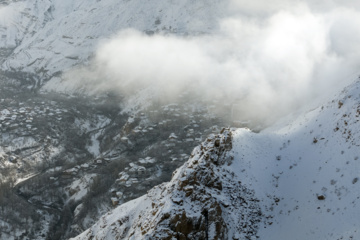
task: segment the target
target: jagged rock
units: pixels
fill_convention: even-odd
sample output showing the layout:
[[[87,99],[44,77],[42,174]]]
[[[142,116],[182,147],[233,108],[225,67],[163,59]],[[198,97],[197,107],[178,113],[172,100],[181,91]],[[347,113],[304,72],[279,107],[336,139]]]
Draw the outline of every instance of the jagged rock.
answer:
[[[177,239],[197,239],[201,240],[210,239],[249,239],[257,233],[259,223],[263,217],[257,200],[252,192],[235,179],[231,173],[221,166],[231,163],[232,159],[230,152],[232,146],[230,129],[223,129],[222,134],[212,135],[200,146],[194,149],[190,159],[181,168],[174,172],[172,180],[168,183],[161,184],[149,191],[147,195],[120,206],[98,223],[75,239],[92,239],[92,232],[97,232],[96,239],[145,239],[149,240],[154,239],[168,240]],[[115,219],[122,219],[121,224]],[[233,215],[234,210],[239,214]],[[115,224],[110,228],[111,222]]]

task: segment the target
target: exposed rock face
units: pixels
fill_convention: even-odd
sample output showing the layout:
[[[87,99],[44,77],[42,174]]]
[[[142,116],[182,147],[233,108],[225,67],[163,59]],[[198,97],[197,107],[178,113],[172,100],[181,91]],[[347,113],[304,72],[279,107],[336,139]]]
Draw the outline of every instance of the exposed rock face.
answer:
[[[262,213],[252,191],[244,187],[241,183],[234,180],[234,174],[221,166],[231,164],[233,158],[229,151],[232,147],[231,133],[230,129],[223,129],[222,134],[209,136],[205,142],[194,150],[188,162],[181,168],[174,172],[171,182],[163,184],[154,188],[145,196],[123,205],[104,217],[90,229],[80,235],[76,239],[174,239],[249,239],[256,236],[258,225],[262,218]]]

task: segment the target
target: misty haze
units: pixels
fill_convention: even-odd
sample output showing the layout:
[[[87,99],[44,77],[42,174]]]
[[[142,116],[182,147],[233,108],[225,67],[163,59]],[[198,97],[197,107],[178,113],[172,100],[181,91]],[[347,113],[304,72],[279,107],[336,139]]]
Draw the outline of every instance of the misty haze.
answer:
[[[204,239],[360,239],[359,203],[360,153],[360,3],[354,0],[338,1],[279,0],[250,2],[243,0],[183,0],[179,1],[111,0],[0,0],[0,240],[61,239]]]

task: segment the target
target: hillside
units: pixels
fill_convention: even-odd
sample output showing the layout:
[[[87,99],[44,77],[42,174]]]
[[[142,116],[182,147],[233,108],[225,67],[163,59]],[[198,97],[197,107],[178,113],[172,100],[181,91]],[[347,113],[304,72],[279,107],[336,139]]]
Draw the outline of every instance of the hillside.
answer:
[[[74,239],[169,239],[173,238],[220,239],[355,239],[360,237],[358,230],[360,223],[357,214],[360,207],[358,203],[360,127],[359,123],[360,113],[360,83],[358,80],[329,101],[296,117],[292,116],[277,125],[257,133],[252,132],[247,129],[224,129],[221,134],[208,137],[199,147],[195,148],[189,160],[179,169],[174,172],[172,180],[154,188],[142,197],[124,204],[101,218],[95,225]]]
[[[93,55],[100,42],[115,35],[122,29],[133,28],[148,34],[153,34],[160,31],[182,35],[187,34],[198,34],[211,31],[216,25],[216,19],[222,15],[222,2],[217,0],[205,1],[135,1],[93,0],[89,1],[83,0],[79,1],[59,0],[34,0],[32,1],[12,1],[8,4],[0,8],[0,35],[2,40],[0,44],[0,56],[6,57],[1,66],[2,71],[26,72],[35,75],[42,80],[50,79],[54,74],[65,71],[79,64],[86,64]]]

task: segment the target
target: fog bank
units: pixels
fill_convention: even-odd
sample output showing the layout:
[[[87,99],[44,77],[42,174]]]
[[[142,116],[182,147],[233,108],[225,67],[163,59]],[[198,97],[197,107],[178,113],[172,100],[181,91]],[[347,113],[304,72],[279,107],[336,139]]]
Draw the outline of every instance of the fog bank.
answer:
[[[183,36],[161,33],[150,36],[135,29],[125,29],[110,39],[104,41],[100,44],[93,61],[90,66],[67,73],[66,78],[73,80],[78,79],[77,84],[92,92],[105,91],[114,91],[126,96],[130,96],[145,88],[151,87],[155,91],[158,98],[173,100],[184,91],[192,90],[203,100],[218,99],[227,103],[235,104],[246,118],[263,118],[270,119],[285,114],[317,97],[330,92],[335,88],[343,86],[359,72],[360,48],[360,4],[355,1],[318,1],[314,3],[303,1],[291,1],[277,0],[270,3],[266,1],[251,2],[243,0],[229,1],[228,18],[218,19],[219,25],[206,34]]]

